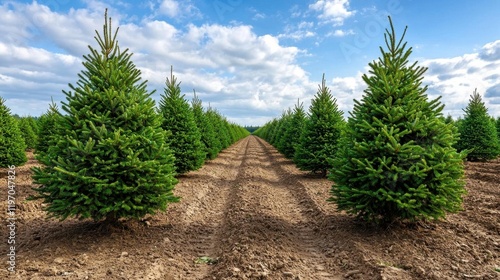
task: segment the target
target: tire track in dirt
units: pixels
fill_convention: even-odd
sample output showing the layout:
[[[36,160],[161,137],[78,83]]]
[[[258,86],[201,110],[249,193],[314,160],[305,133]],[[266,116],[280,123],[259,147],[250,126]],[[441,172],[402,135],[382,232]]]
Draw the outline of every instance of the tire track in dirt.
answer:
[[[208,162],[199,170],[180,177],[174,193],[182,197],[180,203],[172,205],[169,209],[168,218],[159,220],[170,220],[169,229],[164,231],[163,244],[152,246],[151,250],[158,250],[158,246],[163,250],[173,250],[166,253],[166,257],[157,260],[146,270],[144,275],[137,279],[202,279],[208,272],[210,267],[207,263],[216,262],[215,252],[219,243],[217,237],[220,233],[221,225],[232,191],[228,184],[237,178],[239,167],[242,162],[245,148],[248,144],[248,140],[241,140],[220,154],[218,158]]]
[[[304,190],[303,186],[297,182],[297,175],[286,172],[281,168],[282,155],[275,154],[275,150],[256,137],[250,136],[245,154],[236,179],[233,183],[233,189],[230,195],[220,236],[220,248],[217,254],[221,259],[205,279],[342,279],[347,274],[365,279],[374,272],[362,263],[352,263],[353,256],[347,256],[351,251],[343,251],[336,254],[331,252],[332,244],[356,250],[355,245],[337,238],[330,239],[321,233],[324,214]],[[351,268],[356,266],[357,270]]]

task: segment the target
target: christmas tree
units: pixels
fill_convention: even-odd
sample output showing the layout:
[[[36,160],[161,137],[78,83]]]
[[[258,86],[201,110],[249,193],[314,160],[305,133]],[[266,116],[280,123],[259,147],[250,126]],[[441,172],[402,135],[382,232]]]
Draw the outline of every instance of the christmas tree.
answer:
[[[403,41],[406,30],[400,40],[397,40],[392,22],[389,17],[391,30],[385,30],[386,49],[381,48],[381,58],[369,64],[371,75],[362,75],[367,87],[361,101],[355,100],[355,105],[350,117],[337,155],[333,161],[333,169],[330,177],[335,183],[332,187],[330,200],[336,203],[339,210],[344,210],[368,221],[385,222],[400,220],[414,221],[422,219],[437,219],[445,216],[445,212],[454,212],[460,209],[464,192],[463,167],[463,155],[458,153],[452,146],[456,142],[457,134],[453,124],[447,124],[441,120],[443,107],[437,98],[429,102],[426,93],[427,87],[422,85],[423,74],[427,69],[408,62],[412,51]]]
[[[160,102],[160,113],[163,117],[163,128],[171,134],[167,144],[172,148],[175,158],[175,165],[177,173],[181,174],[198,169],[203,165],[206,154],[201,139],[201,135],[196,124],[192,109],[187,101],[181,93],[180,85],[173,73],[173,69],[171,69],[171,77],[166,79],[166,86]]]
[[[36,147],[38,139],[38,129],[37,125],[35,121],[32,117],[21,117],[18,121],[18,125],[25,142],[27,149],[33,149]]]
[[[496,122],[496,128],[499,141],[500,141],[500,117],[497,117]]]
[[[300,136],[303,130],[304,124],[306,120],[305,110],[304,112],[303,104],[298,102],[295,106],[292,114],[290,122],[287,126],[284,132],[283,138],[281,142],[281,152],[288,158],[293,158],[296,150],[297,145],[299,144]]]
[[[18,126],[18,122],[11,115],[10,110],[5,104],[5,100],[0,96],[0,167],[17,166],[23,165],[27,161],[26,152],[25,154],[26,146],[22,134]]]
[[[194,91],[194,96],[192,100],[192,105],[195,121],[199,130],[201,134],[201,140],[204,146],[205,151],[206,155],[206,159],[214,159],[218,154],[220,150],[217,143],[215,131],[213,123],[209,121],[209,120],[203,108],[202,103]]]
[[[472,95],[468,105],[464,111],[465,112],[465,116],[459,127],[460,138],[456,146],[459,151],[468,151],[467,159],[471,161],[488,160],[496,158],[500,153],[500,147],[495,124],[491,119],[487,112],[487,109],[479,93],[475,90]]]
[[[321,171],[325,177],[327,170],[331,168],[330,158],[333,158],[337,150],[338,141],[345,124],[341,112],[338,108],[336,101],[333,97],[330,90],[326,85],[325,79],[323,74],[322,82],[317,93],[313,99],[309,111],[309,116],[306,121],[294,156],[294,161],[301,170],[315,171]]]
[[[61,134],[57,131],[58,127],[58,120],[62,117],[56,104],[53,101],[49,106],[48,111],[40,117],[39,122],[39,128],[38,140],[35,151],[39,155],[44,155],[48,152],[49,148],[57,145],[56,140],[56,135]]]
[[[49,148],[47,155],[39,158],[44,167],[34,168],[33,182],[41,186],[33,189],[38,193],[29,199],[42,199],[49,216],[63,220],[68,217],[91,218],[97,221],[104,219],[109,223],[115,223],[121,218],[140,218],[148,214],[154,214],[158,210],[166,210],[168,203],[179,201],[172,191],[177,182],[174,176],[174,159],[171,151],[166,144],[167,133],[161,128],[161,119],[155,110],[155,103],[146,87],[146,81],[141,81],[141,73],[131,60],[132,54],[127,50],[121,51],[116,40],[118,29],[113,34],[111,24],[106,12],[102,35],[96,31],[96,38],[100,51],[89,46],[90,54],[84,56],[84,70],[78,75],[79,79],[76,85],[69,84],[71,91],[63,91],[68,101],[61,107],[67,114],[57,119],[58,133],[55,137],[56,146]]]

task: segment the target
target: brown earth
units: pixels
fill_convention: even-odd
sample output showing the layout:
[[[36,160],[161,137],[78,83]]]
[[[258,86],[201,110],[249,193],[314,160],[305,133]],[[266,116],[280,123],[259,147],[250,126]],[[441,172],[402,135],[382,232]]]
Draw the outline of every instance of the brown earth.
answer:
[[[445,221],[422,223],[417,226],[392,225],[388,228],[376,228],[363,225],[350,216],[336,210],[335,206],[327,201],[331,182],[299,170],[266,142],[253,135],[236,143],[197,171],[181,177],[174,193],[182,197],[181,202],[169,206],[168,211],[143,220],[125,222],[123,227],[110,230],[92,222],[69,219],[64,221],[47,220],[40,201],[24,201],[33,192],[30,168],[38,164],[29,152],[30,161],[26,165],[16,168],[17,204],[16,219],[16,273],[10,275],[7,270],[7,222],[1,229],[2,268],[0,278],[23,279],[500,279],[500,160],[483,163],[467,163],[466,169],[468,194],[464,200],[464,212],[448,215]],[[7,169],[0,169],[1,175],[0,183],[2,207],[7,208]],[[0,218],[5,221],[8,215],[2,209]]]

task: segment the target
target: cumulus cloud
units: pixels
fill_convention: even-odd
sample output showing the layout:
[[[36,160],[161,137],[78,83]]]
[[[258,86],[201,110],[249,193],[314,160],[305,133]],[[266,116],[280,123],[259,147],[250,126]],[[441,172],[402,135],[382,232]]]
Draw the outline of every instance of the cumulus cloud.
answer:
[[[174,17],[176,17],[179,13],[180,9],[179,8],[179,4],[177,1],[173,0],[163,0],[160,5],[159,8],[160,15],[161,14],[166,15],[173,18]]]
[[[484,45],[480,53],[480,58],[487,61],[496,61],[500,60],[500,40],[498,40]]]
[[[318,18],[326,22],[332,22],[336,26],[340,26],[344,24],[344,20],[354,15],[357,12],[354,10],[350,10],[349,5],[349,0],[318,0],[314,3],[309,5],[309,9],[318,12],[319,14]]]

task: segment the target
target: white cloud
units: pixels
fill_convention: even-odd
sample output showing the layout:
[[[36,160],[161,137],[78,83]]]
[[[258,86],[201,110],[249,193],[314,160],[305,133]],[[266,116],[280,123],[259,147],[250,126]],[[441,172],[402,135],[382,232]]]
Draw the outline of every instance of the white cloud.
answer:
[[[173,0],[163,0],[160,5],[159,10],[160,14],[169,16],[170,17],[172,18],[177,17],[180,11],[179,4],[177,1]]]
[[[314,3],[309,5],[309,9],[320,13],[318,18],[327,22],[332,22],[336,26],[340,26],[344,24],[344,20],[354,15],[357,12],[354,10],[349,10],[349,0],[318,0]]]
[[[283,38],[294,39],[292,40],[298,41],[306,38],[315,37],[317,34],[313,30],[314,26],[314,22],[308,21],[302,21],[296,25],[289,25],[285,26],[285,28],[284,33],[278,35],[278,38]]]
[[[354,35],[355,34],[353,30],[351,29],[347,30],[337,29],[327,34],[327,37],[333,36],[334,37],[342,37],[350,35]]]

